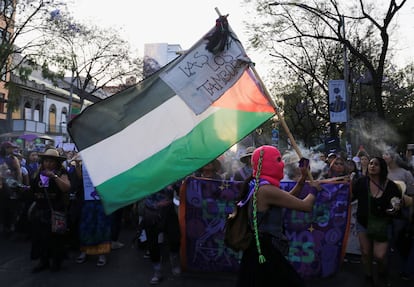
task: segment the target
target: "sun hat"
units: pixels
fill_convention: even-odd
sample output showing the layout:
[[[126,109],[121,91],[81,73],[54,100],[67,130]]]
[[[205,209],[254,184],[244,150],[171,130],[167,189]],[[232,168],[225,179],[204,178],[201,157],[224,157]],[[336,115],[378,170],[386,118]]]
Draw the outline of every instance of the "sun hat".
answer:
[[[393,181],[396,183],[399,189],[402,193],[403,195],[406,191],[407,187],[405,183],[405,182],[397,180]]]
[[[5,149],[7,148],[14,147],[12,148],[16,148],[19,147],[15,144],[9,141],[6,141],[2,143],[1,146],[1,147]]]
[[[338,156],[334,153],[329,153],[328,156],[328,158],[332,157],[336,157]]]
[[[66,157],[61,156],[57,150],[55,149],[48,149],[43,153],[39,154],[39,157],[44,158],[54,158],[59,161],[63,161],[66,160]]]
[[[240,155],[239,160],[244,163],[245,163],[250,160],[249,157],[251,157],[255,149],[255,147],[251,146],[250,146],[246,148],[244,152]]]

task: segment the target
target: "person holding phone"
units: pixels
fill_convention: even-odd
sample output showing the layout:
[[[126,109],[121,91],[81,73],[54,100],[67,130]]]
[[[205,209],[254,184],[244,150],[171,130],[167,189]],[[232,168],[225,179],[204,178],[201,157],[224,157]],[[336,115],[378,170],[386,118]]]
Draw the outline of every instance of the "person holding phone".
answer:
[[[284,175],[284,163],[278,149],[273,146],[265,145],[255,149],[252,155],[252,162],[253,174],[245,180],[243,189],[240,196],[243,204],[249,204],[250,222],[255,234],[255,238],[243,253],[240,265],[236,286],[240,287],[265,286],[273,285],[290,287],[305,286],[305,282],[292,266],[286,257],[289,248],[287,239],[283,233],[283,209],[288,208],[300,211],[311,212],[316,199],[316,194],[310,193],[303,199],[296,197],[302,189],[309,173],[309,160],[303,158],[300,162],[301,175],[294,188],[289,192],[280,189],[280,182]]]

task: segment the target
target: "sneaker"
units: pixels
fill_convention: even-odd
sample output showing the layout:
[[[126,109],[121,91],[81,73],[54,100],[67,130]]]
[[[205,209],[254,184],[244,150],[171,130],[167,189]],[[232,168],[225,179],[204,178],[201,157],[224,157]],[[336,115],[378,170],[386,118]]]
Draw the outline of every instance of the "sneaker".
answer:
[[[160,271],[155,271],[150,281],[151,286],[152,285],[156,285],[160,283],[162,279],[162,276]]]
[[[122,248],[124,245],[124,244],[118,241],[113,241],[111,244],[111,249],[113,249],[113,250]]]
[[[172,267],[172,274],[175,276],[180,276],[181,274],[181,270],[180,266],[174,266],[176,267]]]
[[[105,255],[100,255],[97,262],[96,266],[98,267],[102,267],[102,266],[106,265],[106,259]]]
[[[76,259],[76,263],[81,264],[85,262],[86,262],[86,253],[82,252],[81,253]]]

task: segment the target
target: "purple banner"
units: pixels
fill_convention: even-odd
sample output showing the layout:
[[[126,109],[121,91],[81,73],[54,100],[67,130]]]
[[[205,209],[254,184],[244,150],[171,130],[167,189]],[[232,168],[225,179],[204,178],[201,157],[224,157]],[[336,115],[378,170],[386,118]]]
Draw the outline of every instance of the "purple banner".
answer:
[[[218,181],[189,177],[186,181],[186,188],[181,192],[180,223],[182,227],[182,258],[185,269],[192,271],[227,272],[237,271],[241,254],[226,247],[223,242],[225,218],[232,212],[235,200],[241,187],[242,182]],[[306,213],[289,210],[285,210],[285,231],[290,243],[289,259],[299,273],[305,278],[322,277],[330,276],[338,271],[345,247],[347,227],[349,220],[349,184],[322,184],[323,190],[318,195],[317,201],[312,213]],[[289,190],[294,186],[295,182],[282,182],[281,187],[285,190]],[[305,196],[309,191],[310,187],[306,185],[302,192],[301,196]]]
[[[350,215],[350,195],[348,183],[336,183],[334,184],[321,184],[323,190],[318,193],[316,202],[312,212],[310,213],[294,211],[289,209],[285,210],[284,221],[285,233],[288,238],[290,243],[289,260],[300,274],[305,278],[318,278],[331,276],[338,271],[346,248],[346,244]],[[281,182],[281,188],[287,191],[291,190],[296,183],[294,182]],[[303,197],[307,195],[310,187],[307,184],[299,197]]]

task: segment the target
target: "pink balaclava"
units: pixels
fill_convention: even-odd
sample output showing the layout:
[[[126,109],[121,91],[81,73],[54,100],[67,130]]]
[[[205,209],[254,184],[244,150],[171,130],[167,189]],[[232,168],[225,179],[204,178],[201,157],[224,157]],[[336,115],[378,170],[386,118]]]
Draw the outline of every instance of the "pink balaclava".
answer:
[[[280,182],[284,175],[284,163],[282,160],[280,151],[274,146],[265,145],[260,147],[259,147],[254,151],[251,159],[253,171],[253,177],[256,177],[260,155],[260,154],[263,149],[263,153],[262,166],[259,172],[259,177],[266,180],[272,184],[278,187],[280,186]]]

